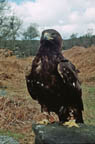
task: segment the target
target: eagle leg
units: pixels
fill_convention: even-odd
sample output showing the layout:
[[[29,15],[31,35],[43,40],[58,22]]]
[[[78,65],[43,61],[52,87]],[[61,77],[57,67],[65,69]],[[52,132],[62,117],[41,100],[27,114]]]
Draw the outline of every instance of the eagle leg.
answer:
[[[45,117],[43,120],[37,122],[37,124],[47,125],[51,123],[55,122],[55,120],[53,116],[53,115],[50,114],[50,110],[49,112],[47,108],[45,105],[41,105],[41,111]]]
[[[78,113],[78,112],[75,108],[69,107],[67,108],[69,109],[65,109],[68,111],[66,111],[68,115],[67,120],[68,121],[64,121],[63,125],[69,127],[69,128],[74,127],[80,128],[79,127],[79,125],[75,122],[77,122],[76,113]],[[78,116],[77,115],[77,117],[78,117]]]

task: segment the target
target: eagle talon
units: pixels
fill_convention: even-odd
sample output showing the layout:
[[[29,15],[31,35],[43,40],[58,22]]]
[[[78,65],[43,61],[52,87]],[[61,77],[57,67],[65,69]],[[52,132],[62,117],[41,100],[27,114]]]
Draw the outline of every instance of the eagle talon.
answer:
[[[62,124],[63,125],[69,127],[67,128],[75,127],[79,128],[79,125],[74,121],[76,120],[71,120]]]
[[[47,125],[51,122],[48,121],[50,120],[44,119],[41,121],[37,122],[37,124],[46,125]]]

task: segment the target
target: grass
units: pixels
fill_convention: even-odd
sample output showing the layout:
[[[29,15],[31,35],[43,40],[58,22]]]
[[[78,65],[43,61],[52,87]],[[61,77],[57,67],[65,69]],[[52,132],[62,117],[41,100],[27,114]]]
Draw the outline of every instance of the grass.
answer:
[[[24,137],[24,135],[20,133],[14,133],[8,130],[6,130],[0,129],[0,135],[4,135],[5,137],[5,135],[11,137],[12,137],[17,140],[25,138]]]
[[[83,95],[84,109],[84,119],[86,124],[91,125],[95,125],[95,87],[93,86],[84,85],[82,86],[83,88]]]

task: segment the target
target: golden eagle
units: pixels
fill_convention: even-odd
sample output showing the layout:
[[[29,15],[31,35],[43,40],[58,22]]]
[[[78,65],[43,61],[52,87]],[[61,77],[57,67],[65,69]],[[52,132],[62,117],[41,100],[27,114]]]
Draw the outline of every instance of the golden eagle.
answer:
[[[61,36],[57,31],[52,29],[48,29],[43,31],[42,34],[40,41],[40,47],[32,63],[31,69],[29,73],[27,74],[26,75],[26,81],[28,90],[32,98],[38,101],[41,106],[41,110],[43,111],[47,111],[48,113],[53,112],[54,112],[58,115],[60,122],[64,122],[72,120],[75,120],[76,123],[83,123],[82,110],[83,112],[82,92],[82,91],[78,77],[78,72],[79,72],[73,64],[62,55],[61,51],[62,47],[62,43],[63,41]]]

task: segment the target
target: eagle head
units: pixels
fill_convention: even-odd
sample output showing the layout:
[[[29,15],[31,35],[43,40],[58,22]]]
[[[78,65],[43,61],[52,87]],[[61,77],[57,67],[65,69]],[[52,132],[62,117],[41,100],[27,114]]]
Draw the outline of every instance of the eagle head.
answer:
[[[59,34],[60,33],[53,29],[46,29],[48,30],[44,30],[42,33],[42,35],[40,41],[41,47],[42,45],[44,49],[50,49],[51,51],[54,50],[61,50],[62,46],[62,42],[63,42],[61,35]]]

